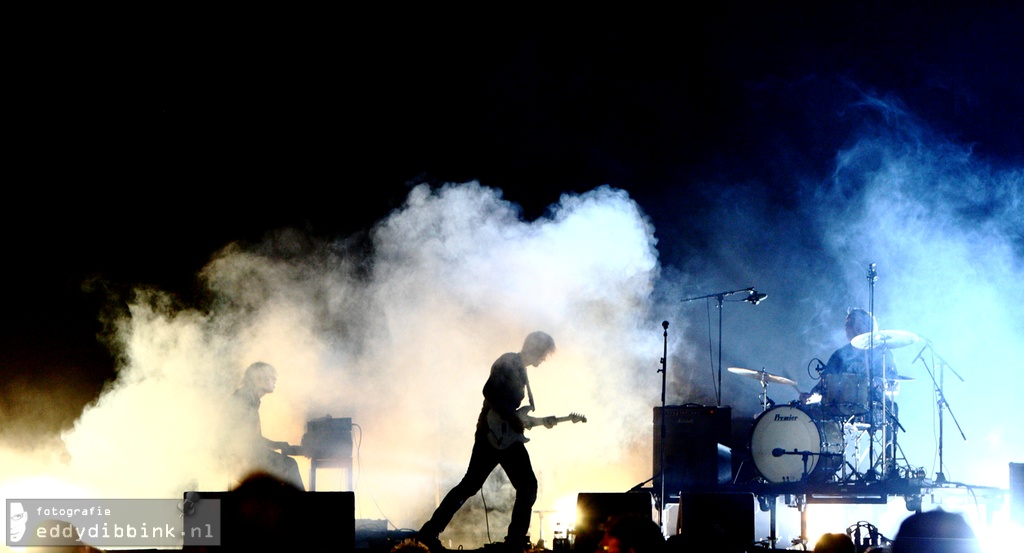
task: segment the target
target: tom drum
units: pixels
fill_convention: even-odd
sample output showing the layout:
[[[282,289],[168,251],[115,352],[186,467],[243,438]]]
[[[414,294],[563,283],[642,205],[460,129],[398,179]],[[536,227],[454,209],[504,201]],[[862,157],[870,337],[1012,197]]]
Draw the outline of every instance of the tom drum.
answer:
[[[866,414],[868,410],[868,404],[869,390],[867,384],[867,378],[862,375],[851,373],[823,374],[823,395],[821,403],[824,414],[831,416],[853,416]]]

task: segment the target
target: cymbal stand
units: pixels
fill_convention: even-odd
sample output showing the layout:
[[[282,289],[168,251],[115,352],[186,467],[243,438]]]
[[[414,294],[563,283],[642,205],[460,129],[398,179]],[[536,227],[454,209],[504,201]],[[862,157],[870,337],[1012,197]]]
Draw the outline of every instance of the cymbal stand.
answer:
[[[938,412],[939,428],[938,446],[939,468],[935,479],[935,483],[943,483],[947,480],[943,471],[944,467],[943,452],[944,422],[944,412],[948,410],[953,421],[961,435],[962,439],[966,442],[966,436],[949,406],[944,396],[944,369],[948,368],[961,382],[965,382],[964,378],[935,351],[930,341],[927,341],[925,346],[918,355],[915,362],[920,358],[935,387],[936,400]],[[933,358],[933,366],[937,368],[939,373],[938,380],[922,354],[929,349]]]
[[[871,417],[872,426],[876,421],[881,421],[881,436],[879,442],[881,449],[877,462],[878,470],[874,473],[884,478],[890,476],[890,469],[895,470],[897,430],[903,428],[895,415],[895,401],[887,392],[887,380],[890,375],[890,368],[889,363],[891,350],[885,344],[880,348],[882,359],[881,368],[883,373],[877,380],[880,384],[877,390],[873,389],[869,394],[869,404],[873,403],[870,398],[876,391],[881,399],[880,405],[881,409],[878,417]],[[876,431],[873,426],[872,433]],[[870,372],[873,367],[868,367]]]
[[[769,398],[768,400],[767,390],[768,382],[766,376],[767,376],[766,371],[762,368],[759,381],[760,381],[762,388],[761,400],[762,406],[762,412],[768,411]]]
[[[876,330],[874,327],[874,312],[875,284],[878,280],[878,276],[875,263],[871,263],[868,268],[867,277],[869,285],[869,314],[872,322],[869,337],[867,356],[867,371],[869,396],[868,397],[868,422],[871,426],[869,433],[869,451],[868,455],[869,461],[869,469],[866,476],[868,480],[874,479],[875,474],[873,465],[875,457],[874,450],[874,421],[870,411],[872,406],[871,390],[874,382],[873,377],[873,369],[874,335]]]

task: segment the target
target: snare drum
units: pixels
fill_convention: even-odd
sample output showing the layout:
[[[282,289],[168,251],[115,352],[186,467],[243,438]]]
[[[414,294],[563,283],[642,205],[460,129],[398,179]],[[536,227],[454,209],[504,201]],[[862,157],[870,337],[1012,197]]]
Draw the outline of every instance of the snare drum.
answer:
[[[788,482],[806,480],[824,481],[828,479],[842,467],[845,446],[842,425],[835,420],[815,420],[804,410],[796,406],[789,405],[775,407],[762,413],[755,421],[750,442],[750,451],[755,468],[767,482]]]

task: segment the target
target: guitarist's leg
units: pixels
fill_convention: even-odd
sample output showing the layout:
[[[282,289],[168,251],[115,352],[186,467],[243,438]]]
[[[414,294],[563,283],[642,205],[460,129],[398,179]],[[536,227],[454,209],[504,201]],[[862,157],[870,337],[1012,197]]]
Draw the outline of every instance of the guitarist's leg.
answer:
[[[431,518],[420,530],[420,536],[426,536],[435,537],[443,531],[464,502],[479,491],[490,474],[498,463],[496,452],[487,442],[486,438],[480,437],[475,440],[473,450],[467,471],[461,481],[449,491],[433,514]]]
[[[538,484],[526,447],[521,443],[516,443],[502,452],[500,464],[517,492],[506,537],[507,542],[517,543],[526,541],[532,514],[532,508],[537,498]]]

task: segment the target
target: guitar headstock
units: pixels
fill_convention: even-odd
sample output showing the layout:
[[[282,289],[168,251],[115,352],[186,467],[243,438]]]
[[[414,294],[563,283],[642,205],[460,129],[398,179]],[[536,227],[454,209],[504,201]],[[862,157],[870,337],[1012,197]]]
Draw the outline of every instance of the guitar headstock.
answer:
[[[585,423],[587,422],[587,418],[584,415],[574,412],[569,415],[570,420],[574,423],[582,422]]]

